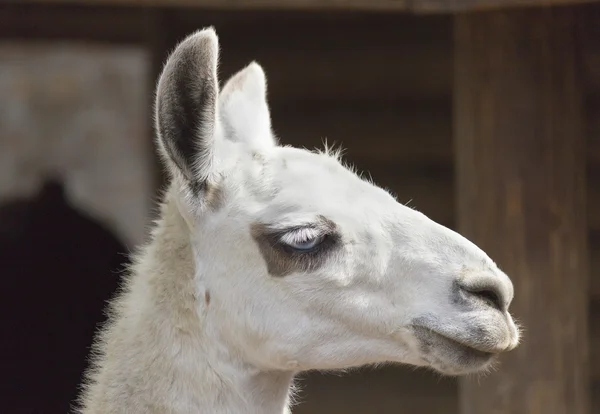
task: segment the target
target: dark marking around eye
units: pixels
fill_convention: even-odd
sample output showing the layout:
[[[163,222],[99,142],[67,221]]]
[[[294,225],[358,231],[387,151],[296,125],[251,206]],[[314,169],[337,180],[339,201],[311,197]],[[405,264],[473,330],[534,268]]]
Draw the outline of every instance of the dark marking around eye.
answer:
[[[326,236],[319,246],[316,249],[305,252],[298,251],[281,242],[281,236],[287,232],[296,230],[300,228],[273,229],[272,227],[261,223],[256,223],[252,225],[251,230],[252,235],[257,244],[266,263],[269,274],[273,276],[281,277],[296,272],[310,272],[318,270],[341,246],[341,238],[334,223],[330,220],[320,215],[319,220],[314,226],[321,229]]]

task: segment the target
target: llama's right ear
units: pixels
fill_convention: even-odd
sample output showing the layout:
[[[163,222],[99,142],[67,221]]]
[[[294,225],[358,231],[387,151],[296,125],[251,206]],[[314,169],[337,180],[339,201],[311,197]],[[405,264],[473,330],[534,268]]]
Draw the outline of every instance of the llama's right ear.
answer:
[[[213,150],[217,117],[218,82],[217,73],[218,49],[218,39],[215,30],[211,27],[192,34],[179,43],[167,60],[158,82],[155,109],[158,142],[161,154],[171,169],[179,170],[192,189],[202,189],[211,172],[213,161]]]

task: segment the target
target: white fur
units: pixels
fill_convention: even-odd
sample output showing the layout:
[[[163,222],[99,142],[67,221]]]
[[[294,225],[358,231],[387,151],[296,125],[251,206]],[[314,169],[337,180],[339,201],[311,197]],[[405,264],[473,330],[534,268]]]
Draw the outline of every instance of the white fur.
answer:
[[[463,237],[398,202],[384,190],[359,178],[329,153],[317,153],[277,145],[271,130],[264,71],[254,62],[232,78],[218,95],[214,131],[198,154],[198,178],[213,177],[209,184],[218,190],[222,199],[214,206],[188,191],[188,182],[172,163],[166,163],[173,177],[150,243],[138,255],[123,293],[114,302],[111,320],[97,344],[96,369],[92,372],[82,399],[82,414],[145,413],[254,413],[269,414],[289,412],[290,388],[295,373],[312,369],[337,369],[389,362],[428,366],[443,373],[458,375],[487,369],[489,361],[465,362],[456,351],[435,338],[427,345],[415,332],[414,324],[421,323],[472,347],[496,354],[516,347],[520,334],[507,310],[514,293],[511,282],[484,252]],[[342,246],[314,272],[296,272],[283,276],[271,276],[250,227],[255,223],[300,225],[317,220],[318,215],[329,218],[341,234]],[[456,289],[457,284],[493,289],[502,301],[498,310],[481,298]],[[183,42],[208,42],[218,51],[217,37],[210,28],[191,36]]]

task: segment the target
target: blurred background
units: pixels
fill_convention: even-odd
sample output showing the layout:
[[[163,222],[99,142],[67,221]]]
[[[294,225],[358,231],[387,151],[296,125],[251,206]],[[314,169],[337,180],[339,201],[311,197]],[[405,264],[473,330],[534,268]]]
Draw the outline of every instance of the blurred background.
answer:
[[[65,413],[77,390],[96,324],[103,320],[102,307],[115,290],[129,251],[145,240],[163,178],[154,150],[151,110],[155,82],[168,52],[188,33],[204,26],[214,25],[221,43],[220,78],[225,79],[254,59],[267,71],[273,126],[282,143],[308,147],[322,146],[323,139],[344,145],[347,159],[372,175],[376,182],[442,224],[457,230],[460,204],[456,165],[461,147],[455,141],[456,82],[465,80],[455,74],[455,18],[450,2],[440,7],[440,13],[421,13],[445,3],[425,0],[422,11],[412,2],[375,1],[372,6],[360,7],[360,0],[346,1],[308,1],[300,7],[280,7],[274,2],[245,2],[187,1],[6,1],[0,5],[0,208],[1,354],[0,413]],[[586,208],[568,213],[583,218],[579,234],[584,234],[584,272],[590,274],[589,283],[578,287],[587,312],[573,324],[590,329],[576,339],[556,336],[564,345],[558,352],[586,352],[580,361],[587,371],[577,386],[585,391],[558,396],[568,409],[570,399],[586,398],[593,404],[584,409],[549,411],[516,402],[513,411],[500,408],[504,397],[519,402],[517,369],[510,384],[499,379],[494,387],[507,386],[488,411],[468,407],[460,398],[477,391],[462,391],[458,381],[407,367],[364,369],[342,375],[311,373],[300,376],[301,402],[293,413],[557,413],[600,413],[600,4],[584,4],[553,11],[572,15],[571,24],[557,29],[576,33],[565,47],[574,50],[576,80],[580,86],[582,159],[585,183],[581,199]],[[542,13],[535,10],[499,11],[508,20],[511,13]],[[544,309],[522,316],[529,322]],[[546,360],[535,366],[559,364],[563,362]],[[532,39],[545,32],[533,28]],[[522,351],[530,359],[535,350]],[[561,59],[546,58],[559,66]],[[527,48],[519,52],[527,60]]]

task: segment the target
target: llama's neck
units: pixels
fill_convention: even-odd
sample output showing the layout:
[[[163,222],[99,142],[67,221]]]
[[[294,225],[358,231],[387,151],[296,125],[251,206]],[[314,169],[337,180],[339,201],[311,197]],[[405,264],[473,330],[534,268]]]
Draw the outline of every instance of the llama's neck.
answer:
[[[82,398],[83,414],[146,413],[182,414],[215,413],[243,413],[280,414],[287,411],[288,395],[293,374],[289,372],[263,372],[243,362],[227,345],[219,341],[219,327],[207,311],[207,299],[195,278],[194,262],[189,240],[189,230],[179,212],[172,196],[167,195],[162,211],[162,218],[155,229],[153,242],[145,249],[134,268],[127,290],[115,303],[113,320],[104,332],[97,372],[91,375],[90,383]]]

